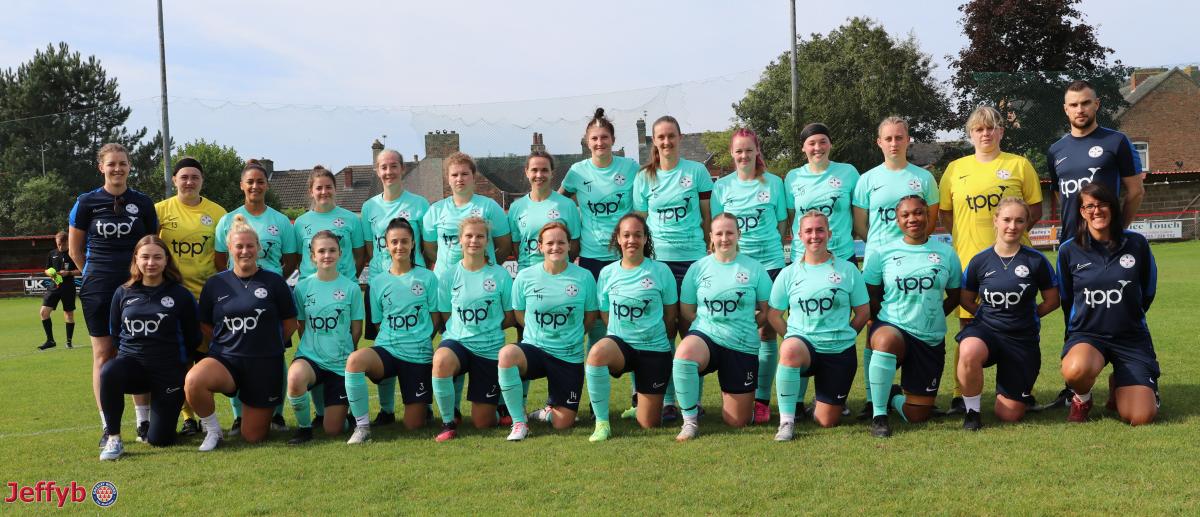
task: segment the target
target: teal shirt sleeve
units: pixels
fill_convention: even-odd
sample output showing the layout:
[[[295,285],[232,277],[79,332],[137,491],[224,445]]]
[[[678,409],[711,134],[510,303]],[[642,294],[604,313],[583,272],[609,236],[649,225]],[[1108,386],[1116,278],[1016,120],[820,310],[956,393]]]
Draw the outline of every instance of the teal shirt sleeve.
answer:
[[[500,282],[502,309],[507,312],[513,310],[512,294],[513,292],[513,281],[511,276],[506,269],[498,266],[500,273],[496,276],[500,276]]]
[[[293,302],[296,308],[297,313],[296,317],[297,321],[306,321],[306,308],[303,302],[308,288],[308,282],[302,282],[297,285],[292,294],[293,298]]]
[[[718,181],[711,189],[712,194],[710,198],[710,214],[714,217],[725,211],[722,200],[726,182]],[[735,171],[729,175],[736,175]]]
[[[862,181],[868,178],[864,176],[855,184],[852,196],[852,203],[854,207],[869,209],[870,207],[869,185],[870,181]]]
[[[696,167],[693,173],[694,180],[697,192],[703,193],[704,192],[711,192],[714,186],[713,182],[706,168],[702,167]]]
[[[526,306],[524,294],[524,284],[525,286],[527,276],[519,273],[517,277],[513,282],[511,289],[511,302],[513,310],[524,311]]]
[[[765,268],[760,265],[758,267],[758,280],[756,288],[756,302],[762,302],[769,301],[772,290],[771,280]]]
[[[379,298],[385,284],[382,282],[377,281],[371,283],[369,291],[370,295],[369,306],[370,304],[371,319],[370,323],[375,324],[380,324],[382,320],[382,307],[379,301]],[[377,278],[386,278],[382,274]]]
[[[281,228],[282,254],[295,254],[300,253],[302,239],[297,228],[284,216],[282,216],[279,224],[285,227]]]
[[[486,198],[490,201],[487,216],[492,227],[491,235],[492,239],[510,235],[511,233],[508,217],[500,206],[489,198]]]
[[[682,285],[679,290],[679,301],[686,304],[693,305],[697,305],[697,288],[695,280],[696,272],[701,261],[695,261],[688,269],[682,281]]]
[[[846,270],[846,274],[851,283],[852,287],[850,293],[849,299],[851,307],[857,307],[869,303],[869,298],[863,277],[856,267],[851,264]]]
[[[430,242],[436,244],[438,244],[436,230],[436,217],[437,205],[435,204],[428,209],[422,217],[421,220],[421,230],[423,242]]]
[[[364,225],[361,218],[351,213],[349,217],[350,224],[355,225],[349,233],[349,235],[351,242],[351,248],[357,249],[364,247],[365,237]]]
[[[578,240],[581,236],[581,214],[578,205],[568,199],[563,204],[562,211],[568,229],[569,240]]]
[[[597,296],[598,310],[605,312],[610,311],[610,301],[607,288],[609,274],[607,269],[602,269],[596,284]]]
[[[447,313],[451,312],[451,286],[453,281],[450,277],[453,273],[453,269],[442,274],[447,278],[438,277],[438,300],[436,306],[438,312]]]
[[[931,205],[940,203],[940,191],[936,181],[933,180],[932,174],[922,169],[923,174],[925,181],[923,181],[924,186],[923,197]]]
[[[795,210],[795,201],[792,195],[793,190],[792,185],[794,175],[798,175],[799,168],[790,170],[783,179],[784,201],[786,210]]]
[[[782,222],[786,222],[787,218],[787,210],[791,208],[791,199],[784,187],[782,180],[770,181],[771,185],[771,189],[772,203],[774,207],[777,221]]]
[[[219,219],[215,230],[214,239],[214,250],[218,252],[228,253],[227,243],[225,237],[227,236],[228,228],[233,213],[228,213]]]
[[[645,172],[639,171],[635,178],[632,191],[633,203],[633,210],[640,212],[648,212],[648,203],[647,199],[649,187]]]
[[[869,251],[864,261],[863,272],[863,279],[866,284],[875,285],[882,285],[882,265],[880,261],[880,256],[877,251]]]
[[[599,310],[597,296],[597,286],[596,281],[589,272],[588,274],[582,275],[584,288],[585,301],[584,310],[589,312]]]
[[[776,278],[772,286],[771,290],[769,303],[770,307],[782,311],[787,311],[790,305],[789,300],[788,286],[794,269],[791,265],[784,268]]]
[[[962,274],[953,274],[962,270],[960,259],[954,251],[950,250],[947,254],[951,274],[947,284],[947,289],[961,288]]]
[[[561,185],[562,188],[565,195],[569,196],[574,194],[579,188],[579,173],[576,172],[575,165],[572,165],[566,174]]]
[[[351,288],[349,290],[352,296],[351,307],[351,320],[363,321],[365,317],[365,313],[362,291],[356,281],[350,281]]]
[[[654,262],[657,267],[655,274],[658,276],[657,283],[660,287],[664,306],[678,303],[678,286],[674,276],[666,265],[659,262]]]

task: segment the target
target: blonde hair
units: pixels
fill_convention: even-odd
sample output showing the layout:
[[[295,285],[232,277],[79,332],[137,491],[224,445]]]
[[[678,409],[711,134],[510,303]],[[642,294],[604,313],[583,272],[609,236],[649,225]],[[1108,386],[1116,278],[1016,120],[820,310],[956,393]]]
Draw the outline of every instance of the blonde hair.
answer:
[[[993,218],[997,216],[1002,208],[1009,205],[1018,205],[1024,209],[1027,226],[1030,222],[1031,216],[1031,211],[1027,202],[1022,198],[1014,196],[1006,196],[1000,200],[994,213]]]
[[[230,249],[229,245],[234,235],[246,233],[253,235],[257,246],[261,249],[261,243],[258,234],[250,224],[243,214],[239,213],[234,215],[225,237],[226,241],[227,249]]]
[[[877,136],[881,135],[884,127],[895,124],[903,126],[906,133],[910,133],[910,126],[906,119],[896,115],[892,115],[883,119],[878,126],[877,131]]]
[[[971,114],[967,120],[965,128],[968,133],[974,128],[978,127],[993,128],[999,128],[1003,129],[1005,127],[1004,120],[999,111],[990,106],[978,106]]]
[[[128,159],[129,155],[129,152],[124,146],[118,143],[106,143],[101,147],[97,153],[97,162],[102,162],[105,155],[116,152],[124,153]]]
[[[798,226],[803,226],[803,221],[809,218],[818,218],[823,219],[826,227],[828,230],[830,225],[829,221],[829,217],[824,213],[818,210],[811,209],[806,212],[800,217]]]
[[[710,225],[710,233],[712,232],[713,224],[719,220],[728,220],[733,222],[735,230],[739,235],[742,233],[738,223],[737,218],[728,212],[723,212],[712,217]],[[734,251],[740,253],[740,237],[734,244]],[[709,252],[715,252],[715,240],[709,244]]]
[[[458,234],[461,236],[467,226],[478,224],[485,228],[485,232],[490,234],[490,223],[485,219],[479,216],[472,215],[462,219],[458,224]]]

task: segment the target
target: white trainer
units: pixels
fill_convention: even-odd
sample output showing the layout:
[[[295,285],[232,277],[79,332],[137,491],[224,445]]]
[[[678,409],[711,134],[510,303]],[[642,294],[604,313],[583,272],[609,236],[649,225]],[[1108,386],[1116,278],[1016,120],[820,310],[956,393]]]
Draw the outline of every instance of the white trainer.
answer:
[[[789,441],[793,439],[794,435],[794,422],[781,422],[778,428],[778,430],[774,438],[775,441]]]
[[[119,436],[110,436],[105,446],[99,455],[99,459],[103,461],[110,460],[117,460],[123,453],[123,444]]]
[[[526,423],[518,422],[514,422],[512,425],[510,434],[506,437],[508,441],[520,441],[525,439],[529,433],[529,429]]]
[[[371,433],[369,426],[355,426],[354,431],[346,443],[352,445],[365,443],[370,440]]]
[[[681,442],[688,441],[694,439],[698,436],[698,430],[699,428],[697,420],[691,420],[685,419],[680,432],[676,437],[676,441]]]
[[[207,431],[204,439],[198,449],[200,452],[208,452],[214,450],[223,439],[223,432],[219,429]]]

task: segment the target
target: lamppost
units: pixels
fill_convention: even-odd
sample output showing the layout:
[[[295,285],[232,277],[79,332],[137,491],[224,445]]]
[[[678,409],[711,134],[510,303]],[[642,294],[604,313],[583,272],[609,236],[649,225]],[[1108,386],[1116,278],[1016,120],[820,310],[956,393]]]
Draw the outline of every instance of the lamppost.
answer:
[[[793,125],[798,125],[797,117],[798,109],[798,78],[796,60],[796,13],[795,0],[790,0],[790,22],[789,45],[790,66],[791,88],[791,113]]]
[[[157,0],[158,16],[158,28],[160,59],[161,99],[162,131],[162,139],[164,186],[165,196],[170,198],[172,189],[171,172],[170,143],[168,112],[167,83],[165,60],[165,42],[163,20],[162,0]]]

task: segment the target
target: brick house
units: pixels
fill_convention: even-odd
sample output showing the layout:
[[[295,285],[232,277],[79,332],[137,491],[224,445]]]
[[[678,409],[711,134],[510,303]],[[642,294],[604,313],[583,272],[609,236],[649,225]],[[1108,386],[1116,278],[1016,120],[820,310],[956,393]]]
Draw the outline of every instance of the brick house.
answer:
[[[1190,66],[1185,68],[1139,70],[1134,72],[1129,83],[1121,92],[1130,105],[1117,115],[1121,130],[1130,138],[1142,159],[1143,172],[1155,172],[1200,170],[1200,146],[1197,139],[1200,132],[1200,69]]]
[[[376,139],[371,146],[371,164],[346,166],[334,173],[337,189],[337,204],[342,207],[355,213],[360,213],[362,205],[370,198],[382,192],[382,185],[375,173],[373,165],[376,156],[385,147]],[[313,168],[275,171],[271,160],[259,159],[268,170],[268,179],[271,189],[279,196],[281,208],[304,208],[309,206],[310,202],[307,190],[307,182]],[[418,159],[416,155],[411,162],[405,162],[406,176],[416,168]]]

